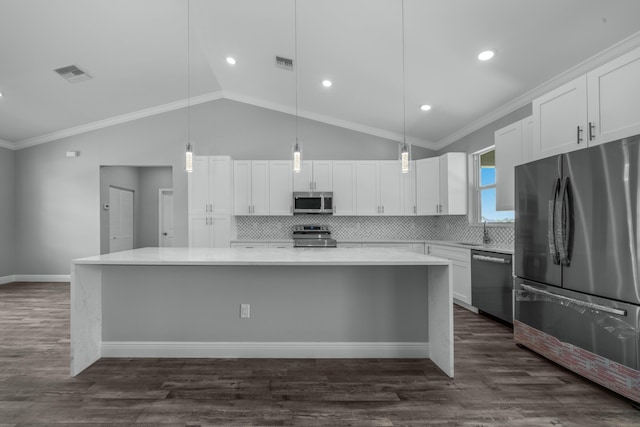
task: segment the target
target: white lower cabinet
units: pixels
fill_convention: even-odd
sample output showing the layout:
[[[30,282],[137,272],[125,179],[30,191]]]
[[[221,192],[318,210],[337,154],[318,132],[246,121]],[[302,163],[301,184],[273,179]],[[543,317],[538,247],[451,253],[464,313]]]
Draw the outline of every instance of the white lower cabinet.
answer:
[[[227,248],[230,246],[231,224],[231,219],[229,215],[191,215],[189,218],[189,247],[202,248]]]
[[[442,245],[426,244],[427,255],[430,255],[451,260],[453,264],[453,298],[468,305],[472,305],[472,301],[471,296],[472,292],[471,287],[471,266],[470,249],[465,249]]]

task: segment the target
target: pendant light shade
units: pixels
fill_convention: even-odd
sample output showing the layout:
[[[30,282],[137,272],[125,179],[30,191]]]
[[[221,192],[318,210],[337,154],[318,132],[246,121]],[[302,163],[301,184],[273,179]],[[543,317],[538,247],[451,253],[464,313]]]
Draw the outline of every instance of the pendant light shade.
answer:
[[[186,146],[185,159],[185,171],[189,173],[193,172],[193,144],[189,141]]]
[[[302,151],[300,143],[296,140],[296,142],[293,148],[293,171],[296,173],[300,173],[302,169]]]
[[[401,169],[402,173],[407,173],[410,171],[411,161],[411,145],[405,142],[401,142],[399,145],[399,160],[401,164]]]

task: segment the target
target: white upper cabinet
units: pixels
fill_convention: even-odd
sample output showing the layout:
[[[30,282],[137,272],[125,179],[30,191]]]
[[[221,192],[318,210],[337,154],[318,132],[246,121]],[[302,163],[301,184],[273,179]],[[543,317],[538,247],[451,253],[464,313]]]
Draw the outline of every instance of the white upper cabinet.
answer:
[[[323,191],[328,192],[333,191],[333,186],[332,161],[302,161],[302,170],[298,173],[294,173],[294,181],[293,185],[294,191]]]
[[[542,158],[587,147],[587,89],[586,76],[582,76],[534,100],[532,104],[534,125],[533,134],[533,153],[536,160]]]
[[[227,156],[194,156],[194,168],[192,173],[188,174],[188,210],[190,215],[199,214],[231,214],[232,163],[231,158]]]
[[[380,215],[378,177],[379,161],[358,161],[356,164],[356,205],[357,215],[363,216]]]
[[[360,161],[356,162],[356,207],[357,215],[368,216],[386,215],[387,216],[397,216],[403,214],[403,182],[400,161]]]
[[[587,133],[591,145],[599,144],[635,135],[640,133],[640,47],[588,73],[587,78],[589,129]]]
[[[293,208],[292,204],[293,200],[293,169],[292,161],[287,160],[281,161],[269,161],[269,209],[270,215],[288,216],[293,215]]]
[[[495,151],[496,173],[496,204],[497,210],[514,210],[514,188],[515,166],[525,163],[531,160],[532,130],[532,118],[528,117],[503,128],[495,132]]]
[[[336,184],[333,193],[333,203],[334,215],[339,216],[352,216],[356,215],[356,161],[334,161],[332,169],[332,179]]]
[[[380,193],[379,200],[382,215],[393,216],[403,215],[403,196],[404,192],[403,185],[403,175],[401,171],[401,166],[400,161],[395,160],[393,161],[380,161],[379,166],[379,189]]]
[[[462,215],[467,213],[467,154],[451,152],[438,157],[416,160],[416,202],[418,215]]]
[[[451,215],[463,215],[467,214],[467,204],[468,200],[467,195],[468,184],[467,175],[467,153],[456,153],[452,152],[440,156],[440,197],[441,203],[440,214]]]
[[[402,215],[407,216],[414,216],[417,214],[416,195],[416,176],[415,161],[412,161],[410,165],[410,169],[408,173],[403,173],[402,176]]]
[[[269,215],[269,161],[253,161],[245,160],[243,161],[234,161],[234,215]]]
[[[440,162],[438,156],[433,158],[421,159],[416,161],[416,193],[417,215],[438,215],[440,210]]]
[[[533,101],[533,157],[538,159],[587,147],[635,135],[640,133],[640,78],[640,47],[548,93]]]

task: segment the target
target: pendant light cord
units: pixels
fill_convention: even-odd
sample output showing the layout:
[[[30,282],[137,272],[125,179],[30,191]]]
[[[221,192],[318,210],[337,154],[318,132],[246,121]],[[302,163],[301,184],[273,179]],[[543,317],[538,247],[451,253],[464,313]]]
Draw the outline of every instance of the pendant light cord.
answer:
[[[403,143],[406,147],[406,95],[405,56],[405,27],[404,4],[404,0],[402,0],[401,5],[401,16],[402,38],[402,66],[403,88],[403,98],[402,96],[403,104]]]
[[[191,144],[191,129],[190,106],[190,0],[187,0],[187,115],[188,135],[188,139],[187,143],[189,147]]]
[[[296,116],[295,120],[296,138],[296,147],[298,143],[298,68],[299,64],[298,59],[297,29],[297,0],[294,0],[294,39],[295,77],[295,112]]]

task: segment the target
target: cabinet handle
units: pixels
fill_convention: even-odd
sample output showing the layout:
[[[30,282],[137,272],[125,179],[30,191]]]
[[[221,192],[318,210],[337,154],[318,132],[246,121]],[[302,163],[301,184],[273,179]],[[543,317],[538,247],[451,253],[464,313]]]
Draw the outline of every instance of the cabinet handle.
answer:
[[[442,204],[439,204],[439,211],[441,214],[443,209]]]
[[[384,214],[384,204],[382,207],[382,214]]]
[[[417,214],[417,207],[415,204],[413,207],[413,213],[416,214]]]
[[[580,144],[582,141],[583,140],[581,136],[582,130],[580,126],[577,126],[577,144]]]
[[[595,138],[595,134],[594,129],[595,131],[595,125],[591,122],[589,122],[589,141],[591,141]]]

